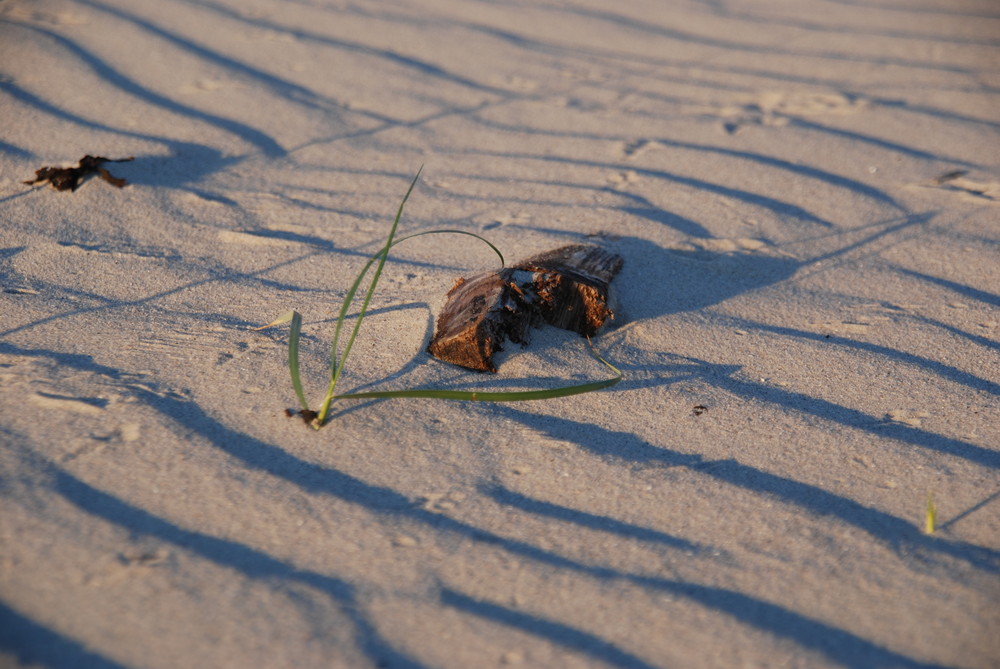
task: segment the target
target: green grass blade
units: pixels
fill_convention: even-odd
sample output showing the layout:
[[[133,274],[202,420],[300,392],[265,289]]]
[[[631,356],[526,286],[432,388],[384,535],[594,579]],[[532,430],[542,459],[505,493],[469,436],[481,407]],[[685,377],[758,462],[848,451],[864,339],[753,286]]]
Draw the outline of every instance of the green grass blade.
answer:
[[[334,348],[339,340],[339,335],[349,306],[372,262],[377,259],[377,265],[357,317],[354,327],[341,355],[336,359],[336,347],[331,362],[332,376],[327,394],[317,417],[317,425],[324,425],[335,392],[335,388],[354,343],[387,259],[406,203],[418,180],[423,167],[418,170],[400,204],[383,248],[358,276],[340,311],[334,338]]]
[[[358,275],[346,295],[338,315],[337,324],[333,340],[333,356],[331,367],[332,377],[336,377],[342,369],[349,349],[358,330],[387,258],[389,249],[394,245],[394,239],[404,207],[418,180],[424,166],[420,166],[412,181],[399,206],[385,243],[379,251],[372,256]],[[340,334],[348,311],[361,284],[372,265],[378,261],[378,266],[369,286],[366,297],[358,316],[351,339],[345,349],[345,353],[339,356],[340,360],[336,360]]]
[[[501,264],[501,269],[505,264],[505,260],[500,250],[491,242],[477,233],[456,229],[435,229],[433,230],[423,231],[411,234],[400,238],[395,241],[392,246],[402,243],[404,241],[426,235],[437,234],[451,234],[471,236],[485,243],[498,257]]]
[[[265,325],[254,328],[251,329],[254,331],[258,331],[287,323],[292,320],[297,312],[295,310],[291,310],[280,316],[273,321]]]
[[[925,513],[925,518],[924,533],[930,535],[935,532],[937,524],[937,508],[934,502],[933,497],[931,492],[928,492]]]
[[[303,410],[308,410],[308,406],[303,389],[300,376],[299,355],[299,344],[302,322],[302,317],[297,311],[291,310],[280,316],[270,323],[253,329],[257,331],[291,322],[289,340],[288,359],[290,374],[294,390]]]
[[[597,353],[591,345],[591,353],[615,374],[612,378],[597,381],[532,391],[490,391],[484,392],[422,388],[412,389],[336,394],[335,399],[356,398],[354,399],[373,398],[389,399],[394,398],[422,398],[467,401],[509,402],[550,399],[586,393],[614,386],[622,380],[623,374],[620,370]]]
[[[288,356],[290,375],[294,390],[301,406],[302,410],[308,410],[308,404],[304,392],[300,377],[299,354],[299,344],[302,322],[302,317],[298,312],[294,310],[290,312],[290,319],[291,323],[290,327],[289,338]]]
[[[423,398],[449,400],[503,402],[527,401],[558,398],[591,392],[613,386],[622,380],[617,377],[601,381],[569,386],[529,391],[491,391],[487,392],[431,389],[415,389],[388,391],[377,391],[339,394],[335,395],[335,399],[390,398]]]

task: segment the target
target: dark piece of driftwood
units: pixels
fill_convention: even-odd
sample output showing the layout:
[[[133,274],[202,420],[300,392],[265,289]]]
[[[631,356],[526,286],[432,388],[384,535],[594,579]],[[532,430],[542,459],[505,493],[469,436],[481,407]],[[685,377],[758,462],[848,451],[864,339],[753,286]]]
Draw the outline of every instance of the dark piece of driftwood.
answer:
[[[119,188],[125,187],[126,179],[114,177],[102,164],[112,162],[130,162],[134,157],[119,159],[109,159],[98,156],[85,155],[78,163],[76,167],[63,168],[55,167],[43,167],[35,171],[35,179],[23,182],[29,186],[47,181],[57,190],[63,191],[67,190],[74,191],[79,187],[84,179],[92,174],[96,174],[105,181]]]
[[[479,371],[496,371],[492,358],[506,340],[527,345],[531,327],[546,323],[587,336],[593,335],[613,314],[608,305],[609,284],[624,264],[622,257],[592,245],[571,245],[535,256],[512,267],[459,280],[448,293],[448,301],[438,318],[436,332],[428,348],[429,353],[441,360]]]

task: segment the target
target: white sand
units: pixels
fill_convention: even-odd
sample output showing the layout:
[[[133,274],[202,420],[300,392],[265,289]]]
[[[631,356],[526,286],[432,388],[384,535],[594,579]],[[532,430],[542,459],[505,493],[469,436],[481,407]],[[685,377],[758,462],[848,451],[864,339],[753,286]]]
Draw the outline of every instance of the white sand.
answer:
[[[993,0],[844,0],[491,2],[471,0],[3,0],[0,27],[0,665],[52,667],[764,667],[996,667],[1000,649],[1000,8]],[[322,398],[333,316],[350,281],[385,233],[411,176],[426,165],[402,222],[402,233],[446,227],[486,234],[513,260],[595,234],[625,257],[616,327],[595,342],[627,375],[610,391],[545,402],[500,405],[408,400],[340,403],[333,423],[318,433],[283,414],[296,403],[285,365],[287,330],[250,331],[293,307],[306,317],[302,364],[311,403]],[[509,348],[494,379],[450,367],[422,352],[453,279],[496,266],[487,248],[467,237],[438,236],[401,245],[374,300],[342,387],[531,387],[603,375],[576,335],[541,329],[528,349]],[[121,191],[95,178],[73,193],[22,185],[42,165],[71,165],[85,154],[136,160],[107,167],[131,183]],[[938,506],[938,532],[922,534],[928,492]]]

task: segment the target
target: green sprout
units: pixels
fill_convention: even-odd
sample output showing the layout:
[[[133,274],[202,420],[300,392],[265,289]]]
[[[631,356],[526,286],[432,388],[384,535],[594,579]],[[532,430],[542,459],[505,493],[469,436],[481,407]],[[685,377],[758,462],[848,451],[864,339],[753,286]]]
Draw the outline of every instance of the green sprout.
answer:
[[[296,310],[289,311],[258,330],[290,322],[288,361],[292,385],[301,407],[299,413],[306,422],[317,430],[328,422],[332,405],[336,400],[374,398],[382,399],[399,398],[422,398],[473,401],[506,402],[557,398],[590,392],[613,386],[622,379],[622,372],[598,354],[588,338],[590,353],[613,373],[613,377],[604,380],[529,391],[505,391],[489,392],[419,388],[399,390],[337,393],[337,387],[388,258],[390,249],[404,241],[428,234],[461,234],[475,237],[489,246],[498,256],[502,266],[504,262],[503,254],[491,243],[477,234],[461,230],[443,229],[425,231],[397,238],[397,231],[404,207],[420,176],[422,166],[414,177],[399,206],[385,243],[368,261],[362,269],[347,292],[337,318],[331,346],[330,383],[318,411],[310,410],[301,381],[299,362],[299,343],[303,318]],[[349,310],[366,277],[374,265],[374,270],[364,293],[353,328],[341,350],[340,342]]]
[[[936,529],[937,508],[934,502],[933,497],[931,492],[928,492],[925,513],[924,533],[930,535],[934,533]]]

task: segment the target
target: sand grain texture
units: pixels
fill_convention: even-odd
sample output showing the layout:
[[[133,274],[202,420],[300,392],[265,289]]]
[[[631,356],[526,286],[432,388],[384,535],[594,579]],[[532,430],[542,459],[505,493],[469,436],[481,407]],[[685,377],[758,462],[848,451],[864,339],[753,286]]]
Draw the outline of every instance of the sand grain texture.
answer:
[[[658,2],[310,1],[2,0],[0,12],[0,665],[21,667],[828,667],[995,667],[1000,660],[1000,195],[1000,8],[991,0]],[[382,241],[409,180],[424,165],[400,227],[403,233],[446,227],[484,234],[514,260],[568,244],[599,242],[623,257],[614,326],[594,342],[626,375],[610,390],[547,402],[501,405],[399,400],[341,403],[330,426],[318,433],[283,415],[295,402],[285,364],[287,331],[251,329],[294,307],[305,315],[302,364],[311,402],[322,396],[333,318],[354,275]],[[601,376],[578,335],[548,327],[502,354],[490,378],[437,362],[424,352],[454,279],[496,269],[494,255],[470,238],[432,236],[397,247],[342,383],[350,388],[531,388]],[[124,189],[91,178],[73,192],[23,184],[42,166],[71,166],[84,155],[136,158],[110,167]],[[938,505],[938,532],[922,534],[928,492]]]

